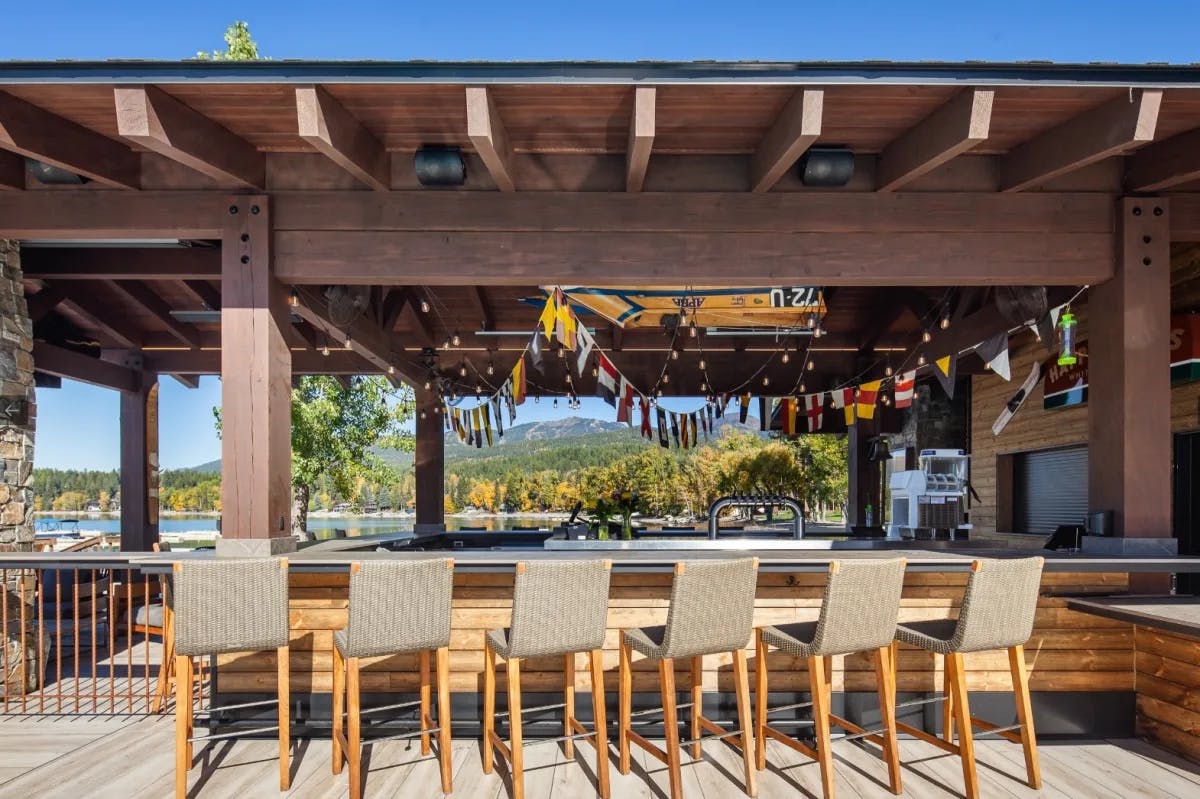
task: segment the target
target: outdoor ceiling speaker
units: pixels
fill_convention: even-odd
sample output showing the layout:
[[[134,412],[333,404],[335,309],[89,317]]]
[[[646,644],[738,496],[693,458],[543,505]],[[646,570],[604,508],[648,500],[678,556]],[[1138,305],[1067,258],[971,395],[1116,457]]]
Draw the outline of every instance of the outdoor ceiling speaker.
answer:
[[[65,169],[27,157],[26,162],[31,173],[38,182],[47,185],[80,185],[87,182],[87,178]]]
[[[798,164],[798,174],[803,185],[810,187],[841,187],[847,185],[854,173],[854,153],[849,149],[838,147],[812,147],[802,156]]]
[[[424,186],[460,186],[464,184],[466,175],[465,162],[458,147],[422,147],[415,152],[414,167],[418,181]]]

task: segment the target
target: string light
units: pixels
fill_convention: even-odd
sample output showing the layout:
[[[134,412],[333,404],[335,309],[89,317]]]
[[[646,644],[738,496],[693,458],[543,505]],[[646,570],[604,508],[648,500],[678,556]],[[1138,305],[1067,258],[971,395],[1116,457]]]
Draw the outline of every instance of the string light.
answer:
[[[889,364],[885,366],[885,370],[884,371],[885,377],[889,377],[893,376],[894,371],[892,367],[889,362]]]
[[[298,307],[300,303],[299,301],[299,297],[295,289],[292,289],[289,295],[289,306],[294,307]]]
[[[764,375],[762,381],[762,385],[765,387],[769,386],[770,382],[769,376],[768,375]]]
[[[670,376],[669,372],[664,371],[661,382],[664,384],[668,384],[670,381]]]
[[[662,388],[658,388],[656,392],[656,397],[660,397],[660,399],[663,395],[663,391]]]
[[[556,396],[553,401],[553,407],[556,408],[558,407],[558,399]]]
[[[782,363],[786,364],[790,361],[790,356],[786,348],[782,353],[781,360]]]
[[[921,339],[923,343],[930,343],[932,339],[932,334],[929,329],[924,329],[922,333]]]
[[[707,392],[707,386],[706,382],[702,381],[699,386],[699,390],[703,392]]]
[[[485,372],[489,375],[494,375],[495,370],[493,362],[490,359]]]
[[[806,365],[807,371],[813,371],[815,368],[815,360],[810,358]]]
[[[461,342],[461,338],[458,331],[454,331],[451,340],[452,346],[456,347],[460,346]]]
[[[887,393],[882,393],[880,396],[880,403],[885,406],[890,405],[890,401],[889,397]]]
[[[450,337],[446,337],[443,343],[443,350],[449,350],[451,346],[451,341]]]
[[[926,365],[927,361],[924,354],[919,354],[917,361],[917,365],[922,366]]]
[[[697,327],[694,318],[689,322],[689,337],[696,338],[698,334]]]
[[[433,382],[431,378],[427,378],[424,383],[424,389],[427,391],[432,389]]]
[[[565,376],[565,381],[567,385],[571,385],[572,383],[572,378],[571,376],[568,372]]]
[[[321,354],[327,358],[330,354],[330,349],[327,343],[323,343],[321,350]]]
[[[706,362],[704,358],[700,358],[698,365],[698,368],[702,371],[706,371]]]
[[[599,377],[599,369],[598,365],[593,365],[592,370],[591,368],[591,373],[593,377]]]
[[[679,349],[672,349],[670,356],[672,360],[679,360]]]
[[[559,346],[556,351],[558,359],[565,359],[565,347]]]
[[[389,365],[388,368],[388,374],[390,375],[394,375],[396,370],[394,365]]]
[[[427,417],[427,413],[423,408],[420,413],[420,418],[422,419],[426,419]]]
[[[467,367],[465,359],[460,366],[459,373],[460,377],[466,377],[468,372]]]
[[[940,329],[945,330],[949,328],[951,324],[951,321],[948,309],[944,310],[939,322]]]
[[[806,387],[804,383],[802,382],[801,382],[798,387],[798,392],[803,393],[806,391]]]
[[[345,339],[345,349],[350,350],[352,347],[352,339],[348,334]]]
[[[420,309],[422,313],[429,313],[430,309],[430,305],[426,299],[421,299],[420,304]]]

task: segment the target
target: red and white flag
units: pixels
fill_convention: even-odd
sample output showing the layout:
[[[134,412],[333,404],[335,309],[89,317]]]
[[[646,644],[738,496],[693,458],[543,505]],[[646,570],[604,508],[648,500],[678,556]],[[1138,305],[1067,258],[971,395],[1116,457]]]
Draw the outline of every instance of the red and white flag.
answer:
[[[630,426],[632,425],[632,408],[637,392],[633,385],[622,375],[620,378],[620,387],[619,398],[617,408],[617,421],[625,423]]]
[[[816,433],[820,431],[822,424],[822,419],[824,403],[824,394],[813,394],[806,398],[808,406],[806,413],[808,420],[808,428],[810,433]]]
[[[598,356],[598,380],[597,387],[600,395],[609,405],[617,406],[618,383],[621,377],[619,372],[605,354],[601,352]]]
[[[915,385],[915,370],[911,370],[900,374],[895,383],[894,391],[895,395],[895,406],[898,408],[906,408],[911,406],[913,401]]]
[[[835,390],[830,392],[832,403],[835,408],[844,410],[846,425],[852,425],[855,421],[855,409],[854,388],[844,388]]]

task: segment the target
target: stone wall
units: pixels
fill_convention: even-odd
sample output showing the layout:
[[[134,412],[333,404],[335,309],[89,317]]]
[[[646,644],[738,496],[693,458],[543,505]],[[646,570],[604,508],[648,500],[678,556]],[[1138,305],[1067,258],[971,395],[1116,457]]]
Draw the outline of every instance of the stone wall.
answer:
[[[32,480],[35,420],[35,402],[32,347],[32,329],[24,296],[17,241],[0,240],[0,458],[3,462],[3,475],[0,481],[0,549],[29,549],[33,540],[33,503]]]

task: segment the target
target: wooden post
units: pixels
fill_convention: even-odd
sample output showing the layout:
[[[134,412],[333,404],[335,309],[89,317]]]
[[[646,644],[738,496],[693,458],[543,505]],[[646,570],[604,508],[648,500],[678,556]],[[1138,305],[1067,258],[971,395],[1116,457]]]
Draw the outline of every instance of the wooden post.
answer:
[[[1089,506],[1093,511],[1112,510],[1115,534],[1126,539],[1170,539],[1172,528],[1171,494],[1170,347],[1169,339],[1170,289],[1169,204],[1163,197],[1123,198],[1118,203],[1118,235],[1114,278],[1091,289],[1088,304],[1089,412]],[[1133,544],[1125,541],[1125,552]]]
[[[137,391],[120,391],[120,485],[121,497],[120,514],[121,528],[120,547],[122,551],[150,551],[159,538],[159,493],[158,412],[158,387],[157,376],[151,373],[142,373],[142,383]]]
[[[416,510],[415,527],[417,531],[441,531],[444,527],[444,443],[442,414],[433,412],[438,398],[430,392],[417,390],[417,410],[415,452],[415,474]]]
[[[848,427],[848,457],[849,461],[848,478],[847,523],[854,525],[866,525],[866,505],[870,505],[872,509],[872,525],[878,526],[881,520],[880,507],[881,463],[870,459],[868,443],[875,434],[875,422],[861,419]]]
[[[259,195],[235,195],[225,199],[222,251],[221,370],[222,386],[222,536],[218,543],[218,554],[265,555],[291,551],[296,541],[290,534],[291,476],[291,354],[285,336],[290,320],[287,289],[274,276],[271,257],[271,231],[269,197]]]

